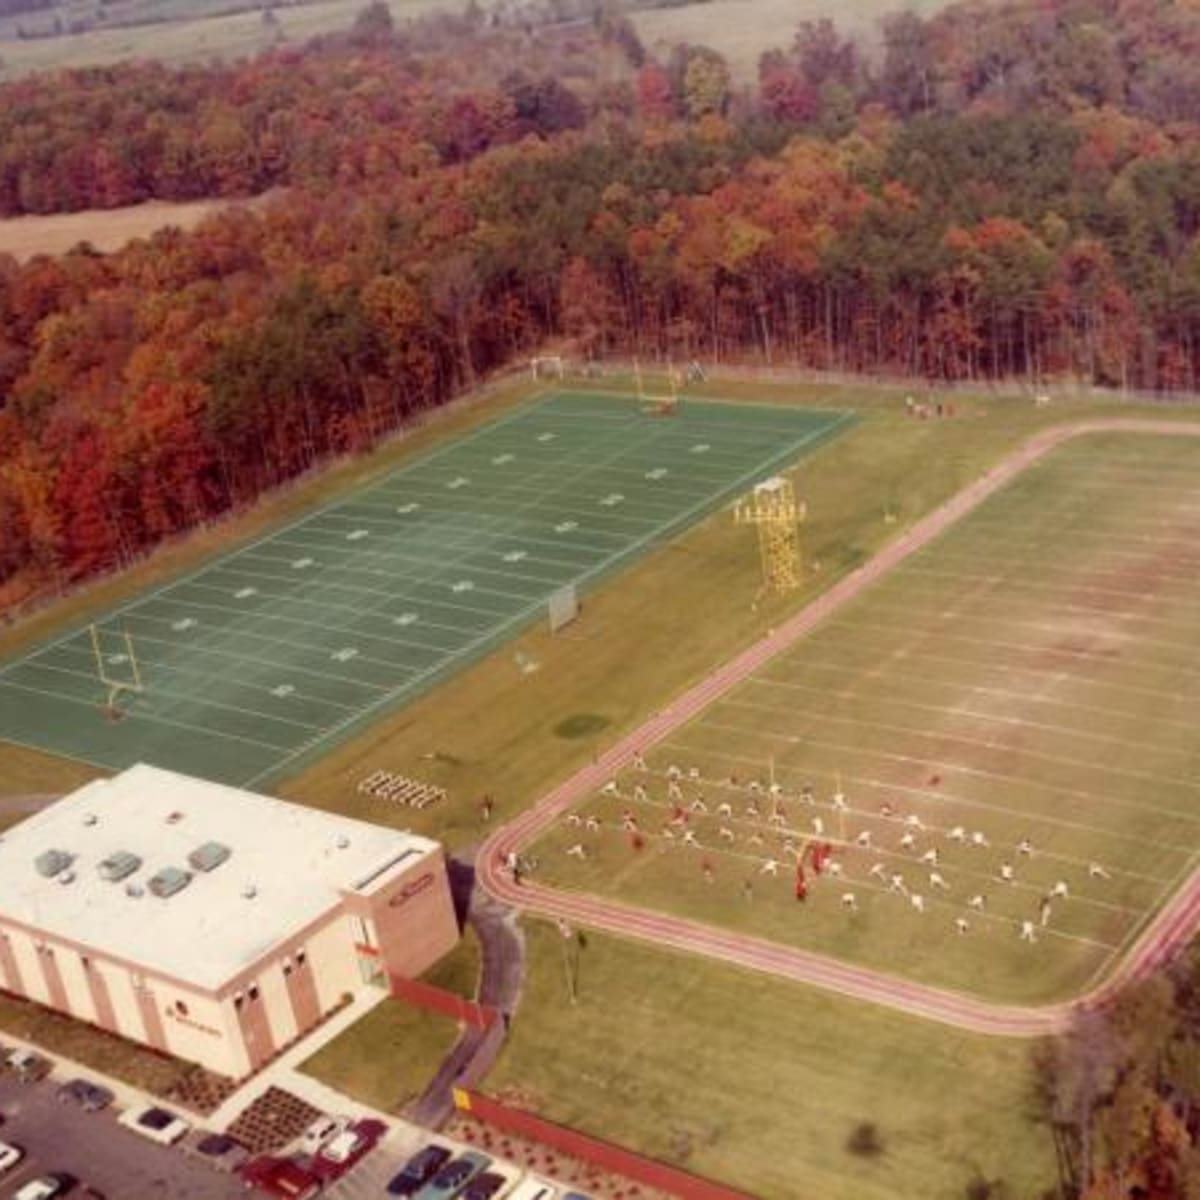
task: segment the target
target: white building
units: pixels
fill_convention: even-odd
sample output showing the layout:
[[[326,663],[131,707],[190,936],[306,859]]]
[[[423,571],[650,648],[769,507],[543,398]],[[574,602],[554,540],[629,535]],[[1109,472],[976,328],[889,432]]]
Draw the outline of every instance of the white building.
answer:
[[[87,785],[0,836],[0,987],[236,1079],[254,1071],[360,988],[387,985],[389,976],[417,976],[455,945],[459,934],[441,846],[426,839],[142,765]]]

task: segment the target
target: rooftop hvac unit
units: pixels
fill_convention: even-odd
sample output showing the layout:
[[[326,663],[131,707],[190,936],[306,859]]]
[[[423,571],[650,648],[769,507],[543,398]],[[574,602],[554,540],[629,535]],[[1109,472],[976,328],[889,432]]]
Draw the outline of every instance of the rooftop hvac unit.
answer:
[[[70,866],[74,860],[74,856],[67,852],[55,849],[49,849],[38,855],[34,861],[35,867],[40,875],[46,878],[52,878]]]
[[[156,873],[149,881],[147,887],[152,894],[160,898],[167,898],[183,890],[191,881],[193,876],[190,872],[174,867],[167,867]]]
[[[195,870],[207,873],[224,863],[232,854],[230,847],[215,841],[209,841],[198,847],[188,855],[188,864]]]
[[[139,856],[127,851],[120,850],[113,853],[100,862],[98,872],[103,880],[113,882],[121,881],[138,870],[142,864],[142,860]]]

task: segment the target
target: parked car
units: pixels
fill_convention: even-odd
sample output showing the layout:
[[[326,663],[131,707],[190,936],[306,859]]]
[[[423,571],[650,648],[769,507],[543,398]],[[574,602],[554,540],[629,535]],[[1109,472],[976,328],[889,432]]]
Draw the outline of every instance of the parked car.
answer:
[[[114,1094],[108,1089],[82,1078],[75,1078],[59,1087],[56,1094],[60,1103],[74,1103],[87,1112],[99,1112],[110,1106],[114,1099]]]
[[[489,1170],[476,1175],[460,1194],[461,1200],[498,1200],[511,1190],[516,1180],[516,1176],[495,1170]]]
[[[182,1148],[188,1153],[219,1170],[231,1173],[236,1171],[251,1157],[249,1152],[239,1141],[227,1134],[215,1133],[197,1128],[182,1142]]]
[[[299,1146],[301,1152],[312,1155],[316,1154],[326,1142],[347,1130],[353,1121],[350,1117],[343,1115],[324,1115],[313,1120],[301,1136]]]
[[[17,1049],[10,1052],[5,1061],[6,1068],[13,1073],[24,1083],[30,1083],[40,1081],[50,1074],[53,1066],[49,1059],[25,1049]]]
[[[79,1181],[74,1176],[66,1172],[53,1172],[29,1181],[13,1195],[13,1200],[53,1200],[70,1192]]]
[[[451,1159],[453,1151],[443,1146],[431,1143],[420,1150],[410,1158],[388,1184],[386,1190],[389,1195],[401,1197],[412,1197],[433,1175]]]
[[[416,1195],[416,1200],[445,1200],[458,1195],[470,1180],[488,1168],[493,1161],[487,1156],[475,1151],[469,1151],[462,1154],[441,1168],[422,1188]]]
[[[24,1153],[23,1148],[4,1142],[0,1142],[0,1174],[5,1173],[23,1159]]]
[[[118,1123],[148,1139],[163,1145],[172,1145],[178,1142],[188,1133],[190,1126],[187,1121],[166,1109],[153,1105],[147,1105],[128,1110],[119,1117]]]
[[[256,1189],[280,1200],[311,1200],[320,1193],[324,1184],[299,1159],[265,1155],[250,1160],[240,1170],[240,1175],[247,1188]]]
[[[375,1119],[367,1118],[355,1122],[344,1131],[325,1143],[315,1157],[312,1167],[313,1174],[325,1181],[331,1181],[339,1178],[353,1168],[386,1135],[388,1128],[384,1122]]]

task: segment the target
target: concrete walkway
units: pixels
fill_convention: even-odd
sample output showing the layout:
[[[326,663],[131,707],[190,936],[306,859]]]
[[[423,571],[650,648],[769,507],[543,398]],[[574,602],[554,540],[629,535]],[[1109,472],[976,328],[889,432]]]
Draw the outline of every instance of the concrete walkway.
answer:
[[[505,1040],[509,1021],[519,1001],[525,966],[525,947],[523,937],[517,925],[515,910],[495,900],[475,884],[473,863],[455,859],[453,875],[469,884],[467,921],[477,934],[481,949],[481,971],[476,1000],[499,1011],[503,1019],[485,1031],[469,1025],[464,1029],[433,1080],[413,1107],[412,1118],[417,1124],[438,1129],[454,1113],[453,1088],[474,1086],[484,1078],[496,1061]]]
[[[359,992],[349,1004],[247,1081],[212,1113],[206,1122],[215,1129],[224,1131],[248,1108],[271,1087],[278,1087],[298,1096],[324,1111],[344,1113],[354,1116],[367,1115],[384,1116],[356,1102],[298,1070],[298,1066],[389,997],[384,989],[370,988]]]

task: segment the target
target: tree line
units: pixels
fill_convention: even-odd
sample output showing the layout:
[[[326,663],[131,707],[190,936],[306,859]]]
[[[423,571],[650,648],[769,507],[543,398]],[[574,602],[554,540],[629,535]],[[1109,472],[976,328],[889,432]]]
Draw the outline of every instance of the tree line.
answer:
[[[581,355],[623,353],[909,373],[940,381],[1071,376],[1109,385],[1195,389],[1200,345],[1200,143],[1196,122],[1177,118],[1146,53],[1190,48],[1200,16],[1161,0],[1020,0],[887,22],[882,53],[872,61],[828,21],[802,24],[790,46],[764,56],[756,87],[738,88],[718,53],[694,45],[651,56],[620,14],[597,11],[584,21],[467,14],[398,27],[375,5],[344,35],[232,66],[174,69],[142,64],[60,74],[0,88],[0,196],[16,210],[120,203],[145,196],[243,195],[286,184],[269,204],[222,211],[190,234],[167,230],[106,257],[90,252],[0,264],[0,583],[10,594],[115,568],[173,534],[243,504],[327,457],[366,446],[420,406],[436,405],[486,372],[554,338],[570,338]],[[1199,66],[1181,63],[1169,86],[1186,91]],[[1108,84],[1096,95],[1092,67],[1103,59]]]

